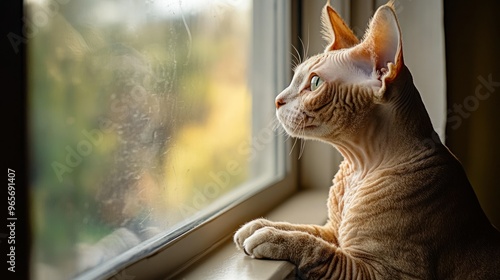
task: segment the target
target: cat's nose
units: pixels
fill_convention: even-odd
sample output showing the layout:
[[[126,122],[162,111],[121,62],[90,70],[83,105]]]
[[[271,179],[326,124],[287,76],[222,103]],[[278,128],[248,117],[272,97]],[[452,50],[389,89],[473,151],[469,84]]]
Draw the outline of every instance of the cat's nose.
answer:
[[[283,99],[279,98],[281,99],[276,99],[275,103],[276,107],[276,109],[278,109],[282,106],[286,104],[286,103]]]

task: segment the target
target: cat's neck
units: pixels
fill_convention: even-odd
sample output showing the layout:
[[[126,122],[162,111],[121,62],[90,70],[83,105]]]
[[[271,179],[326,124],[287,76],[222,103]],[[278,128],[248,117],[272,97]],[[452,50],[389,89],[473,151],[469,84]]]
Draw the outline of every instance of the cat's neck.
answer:
[[[416,158],[431,152],[428,143],[437,139],[429,117],[418,91],[414,85],[410,72],[405,67],[397,78],[387,89],[388,101],[381,104],[376,105],[367,125],[363,127],[345,139],[332,143],[341,152],[351,169],[366,175],[375,169],[386,168],[412,161]]]

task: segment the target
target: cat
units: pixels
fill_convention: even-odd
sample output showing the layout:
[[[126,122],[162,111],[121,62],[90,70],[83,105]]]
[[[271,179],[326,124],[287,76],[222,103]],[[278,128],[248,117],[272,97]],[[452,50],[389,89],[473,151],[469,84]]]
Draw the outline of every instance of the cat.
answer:
[[[328,220],[325,225],[301,225],[258,219],[245,224],[233,235],[236,246],[250,257],[289,261],[297,266],[297,277],[304,279],[500,279],[500,234],[491,224],[483,212],[462,166],[452,153],[438,140],[429,145],[429,139],[438,139],[410,72],[404,63],[401,34],[393,3],[389,2],[377,9],[361,42],[328,3],[322,11],[322,22],[328,45],[323,53],[309,58],[297,66],[291,84],[276,97],[277,117],[287,133],[294,137],[318,140],[332,144],[344,157],[330,189],[328,203]]]

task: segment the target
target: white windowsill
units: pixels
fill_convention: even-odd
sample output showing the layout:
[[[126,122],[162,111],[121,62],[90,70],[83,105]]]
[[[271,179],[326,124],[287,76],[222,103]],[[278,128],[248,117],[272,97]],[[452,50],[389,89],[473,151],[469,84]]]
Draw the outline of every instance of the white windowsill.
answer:
[[[213,279],[244,280],[257,279],[262,280],[295,279],[295,267],[291,263],[284,261],[262,260],[252,259],[236,249],[231,236],[219,247],[172,279],[194,280],[203,279]],[[325,224],[327,217],[327,212],[326,203],[328,195],[328,190],[323,189],[321,190],[312,190],[299,192],[273,210],[264,217],[274,221],[285,221],[293,223],[318,224]]]

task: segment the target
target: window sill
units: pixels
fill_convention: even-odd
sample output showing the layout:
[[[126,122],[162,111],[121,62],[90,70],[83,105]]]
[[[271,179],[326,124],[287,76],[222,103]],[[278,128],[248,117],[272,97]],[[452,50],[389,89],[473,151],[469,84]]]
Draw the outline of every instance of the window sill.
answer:
[[[283,279],[295,279],[295,267],[291,263],[284,261],[260,260],[249,258],[236,249],[231,236],[216,249],[200,260],[187,268],[186,270],[172,278],[167,277],[167,279],[181,279],[185,280],[210,279],[237,279],[241,280],[252,279],[272,280]],[[319,224],[325,224],[327,217],[326,201],[328,196],[328,190],[310,190],[300,192],[296,194],[269,213],[264,217],[274,221],[286,221],[294,223]]]

